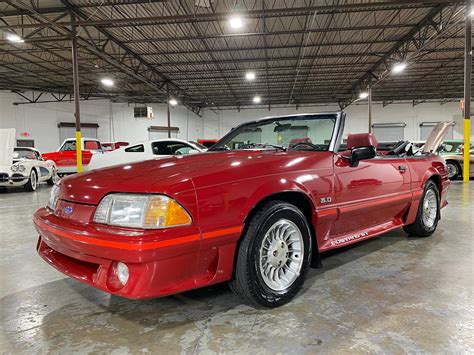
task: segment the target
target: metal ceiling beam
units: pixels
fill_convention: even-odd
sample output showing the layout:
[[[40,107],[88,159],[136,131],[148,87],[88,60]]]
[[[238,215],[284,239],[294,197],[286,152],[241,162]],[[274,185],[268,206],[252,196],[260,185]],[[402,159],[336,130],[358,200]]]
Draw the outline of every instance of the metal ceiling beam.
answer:
[[[453,23],[453,17],[457,8],[449,5],[439,5],[429,11],[427,15],[401,39],[393,45],[391,49],[384,54],[368,71],[355,82],[351,89],[351,93],[356,93],[360,88],[381,80],[389,71],[391,62],[393,63],[405,61],[410,51],[418,52],[423,51],[423,47],[434,38],[438,37],[442,33],[446,31],[446,29],[450,27],[449,23]],[[437,47],[435,51],[441,51]]]
[[[270,17],[305,16],[316,11],[318,15],[322,15],[355,12],[362,12],[385,11],[403,9],[425,8],[433,6],[433,4],[444,4],[463,3],[463,0],[454,0],[448,1],[440,0],[422,1],[424,0],[405,1],[389,1],[373,3],[362,3],[338,5],[330,5],[266,9],[265,17]],[[214,13],[200,13],[181,15],[159,16],[90,20],[78,21],[77,26],[99,26],[104,27],[116,26],[125,27],[150,24],[161,24],[192,22],[227,20],[232,12],[219,12]],[[48,27],[52,27],[50,23],[44,22],[38,23],[29,23],[17,24],[9,26],[0,26],[0,30],[10,29]],[[242,16],[248,18],[262,18],[263,15],[261,10],[249,10],[247,11],[238,11]],[[71,26],[71,21],[58,23],[62,26]]]

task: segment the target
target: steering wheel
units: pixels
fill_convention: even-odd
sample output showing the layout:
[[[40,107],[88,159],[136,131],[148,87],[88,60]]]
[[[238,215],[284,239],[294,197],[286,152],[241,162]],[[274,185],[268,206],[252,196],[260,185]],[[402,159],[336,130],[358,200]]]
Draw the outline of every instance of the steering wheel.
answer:
[[[302,147],[307,146],[305,147],[310,147],[314,149],[319,151],[321,150],[325,150],[326,147],[322,145],[318,145],[308,142],[298,142],[294,144],[293,144],[291,148],[293,150],[305,150],[303,149],[297,149],[298,146]]]

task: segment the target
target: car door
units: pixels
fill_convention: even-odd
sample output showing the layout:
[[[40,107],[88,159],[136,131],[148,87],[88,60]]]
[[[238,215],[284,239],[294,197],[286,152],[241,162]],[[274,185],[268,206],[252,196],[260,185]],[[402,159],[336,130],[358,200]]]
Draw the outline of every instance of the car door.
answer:
[[[348,158],[335,154],[334,159],[335,189],[334,193],[335,203],[338,208],[338,217],[333,226],[331,233],[333,237],[361,231],[365,229],[386,224],[388,226],[392,223],[400,223],[401,219],[408,208],[411,201],[410,180],[410,175],[408,171],[408,165],[405,159],[397,157],[381,156],[371,159],[360,161],[357,167],[351,167]]]

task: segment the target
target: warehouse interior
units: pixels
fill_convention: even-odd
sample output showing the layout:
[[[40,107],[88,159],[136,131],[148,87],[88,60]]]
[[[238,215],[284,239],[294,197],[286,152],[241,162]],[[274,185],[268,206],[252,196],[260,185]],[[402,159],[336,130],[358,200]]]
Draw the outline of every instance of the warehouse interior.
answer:
[[[427,0],[405,1],[377,0],[231,0],[0,0],[0,112],[1,150],[33,149],[50,175],[41,180],[36,169],[21,184],[9,177],[14,170],[10,160],[0,193],[0,228],[4,232],[0,254],[1,347],[5,353],[280,353],[470,353],[474,347],[473,323],[474,316],[473,213],[472,181],[474,161],[473,135],[471,128],[472,21],[474,14],[472,0]],[[421,181],[437,166],[441,166],[437,196],[436,224],[427,239],[406,234],[403,229],[387,227],[365,240],[366,228],[344,238],[362,240],[319,253],[294,299],[277,307],[260,307],[247,303],[226,284],[237,278],[235,269],[227,279],[201,287],[197,277],[192,288],[188,286],[152,297],[128,297],[115,289],[105,290],[82,278],[49,260],[41,247],[54,249],[59,237],[43,236],[46,223],[38,224],[39,209],[49,208],[56,187],[69,184],[69,200],[59,193],[59,201],[72,202],[75,195],[103,187],[83,182],[103,176],[86,165],[102,156],[110,154],[111,165],[132,170],[108,177],[115,183],[110,192],[166,194],[143,186],[145,179],[155,178],[144,164],[162,164],[157,156],[130,161],[118,155],[136,144],[159,141],[192,142],[182,159],[188,159],[193,189],[205,172],[219,168],[220,158],[215,158],[215,167],[191,163],[202,156],[232,154],[213,149],[247,123],[267,117],[304,117],[335,112],[334,131],[321,142],[339,139],[350,149],[350,135],[369,135],[378,141],[377,155],[384,145],[407,143],[422,150],[435,130],[445,122],[444,148],[419,157],[439,161],[420,173]],[[198,198],[195,205],[224,210],[232,205],[234,189],[251,176],[246,171],[226,190],[216,188]],[[348,183],[354,197],[371,183],[374,191],[394,183],[393,175],[374,176],[363,172]],[[343,210],[336,197],[342,187],[334,184],[332,195],[317,195],[316,203],[335,203],[334,208]],[[74,155],[64,171],[57,157],[70,141]],[[280,162],[282,183],[291,177],[286,169],[304,159],[308,151],[289,163]],[[215,186],[238,173],[223,169],[208,185]],[[300,137],[291,135],[292,141],[280,151],[266,152],[276,156],[290,154],[291,144],[302,144]],[[234,247],[240,248],[252,222],[246,218]],[[243,207],[250,203],[250,189],[243,188],[235,198]],[[183,183],[181,170],[163,181],[173,179],[173,188]],[[102,146],[100,153],[87,151],[87,139]],[[194,224],[205,220],[193,216],[193,207],[182,207]],[[390,210],[401,192],[394,189],[385,210]],[[369,204],[355,219],[371,219]],[[65,246],[63,266],[75,257]],[[78,234],[91,239],[88,222]],[[198,232],[204,246],[206,226],[200,224]],[[405,157],[402,167],[412,174],[410,160]],[[79,256],[85,269],[96,262]],[[270,166],[263,164],[254,169],[263,175]],[[156,274],[171,274],[171,263],[166,270],[157,268]],[[226,225],[223,216],[221,227],[229,231],[235,224]],[[199,256],[196,266],[212,256]],[[448,153],[446,144],[458,147]],[[104,142],[115,147],[108,153]],[[123,229],[110,240],[118,241]],[[216,144],[207,151],[206,141]],[[322,169],[313,175],[323,179]],[[392,166],[401,171],[398,159]],[[187,189],[173,194],[186,196]],[[346,123],[338,127],[342,114]],[[242,161],[232,161],[236,169]]]

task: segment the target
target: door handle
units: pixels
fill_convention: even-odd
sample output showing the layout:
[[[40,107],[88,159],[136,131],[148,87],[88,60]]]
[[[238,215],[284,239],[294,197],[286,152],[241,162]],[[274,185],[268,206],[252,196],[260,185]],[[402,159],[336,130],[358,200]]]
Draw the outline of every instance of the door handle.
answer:
[[[405,172],[407,169],[407,167],[403,165],[399,165],[398,168],[399,171],[401,172]]]

